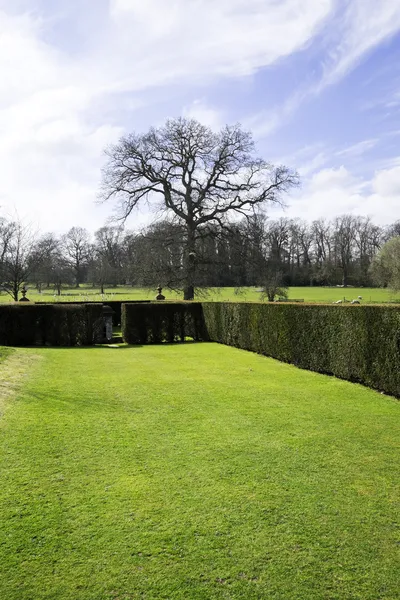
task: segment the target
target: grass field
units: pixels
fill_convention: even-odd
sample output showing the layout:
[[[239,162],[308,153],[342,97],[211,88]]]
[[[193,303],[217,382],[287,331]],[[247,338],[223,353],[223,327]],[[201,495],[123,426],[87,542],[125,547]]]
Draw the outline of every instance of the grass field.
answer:
[[[199,344],[74,349],[17,349],[0,365],[1,415],[0,562],[0,599],[5,600],[123,600],[140,599],[394,600],[399,598],[399,463],[400,403],[394,399],[353,384],[308,372],[233,348],[207,343]]]
[[[331,287],[291,287],[289,291],[289,299],[303,299],[307,302],[330,303],[345,298],[349,300],[356,299],[361,295],[363,303],[373,303],[400,302],[400,293],[385,289],[373,288],[347,288],[347,289]],[[156,290],[122,287],[106,289],[104,295],[99,294],[99,289],[83,286],[77,290],[76,288],[64,289],[61,296],[55,296],[51,289],[45,290],[39,295],[34,288],[30,288],[27,295],[31,301],[63,302],[68,301],[80,301],[125,300],[133,300],[154,299],[157,294]],[[241,288],[237,290],[233,288],[211,288],[199,294],[198,299],[221,301],[249,301],[260,302],[261,294],[257,288]],[[163,292],[168,300],[182,299],[182,294],[165,290]],[[0,296],[0,302],[9,302],[12,298],[3,292]]]

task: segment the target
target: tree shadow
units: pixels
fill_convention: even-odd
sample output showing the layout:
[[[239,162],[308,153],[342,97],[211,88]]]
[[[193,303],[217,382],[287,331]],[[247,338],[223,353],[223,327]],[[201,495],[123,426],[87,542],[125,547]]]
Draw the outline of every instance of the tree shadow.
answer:
[[[4,348],[18,348],[48,350],[48,351],[57,350],[95,350],[104,349],[102,350],[113,349],[125,350],[130,349],[138,349],[147,346],[177,346],[199,344],[207,343],[206,341],[189,339],[190,340],[171,342],[159,342],[140,344],[133,344],[121,343],[111,344],[113,343],[105,344],[98,344],[87,346],[45,346],[36,345],[26,346],[12,346],[8,347],[4,346]]]

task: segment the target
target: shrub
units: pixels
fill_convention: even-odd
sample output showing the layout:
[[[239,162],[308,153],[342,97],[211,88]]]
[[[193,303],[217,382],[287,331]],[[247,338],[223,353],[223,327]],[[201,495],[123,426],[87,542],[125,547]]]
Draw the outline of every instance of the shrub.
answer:
[[[122,304],[122,336],[125,342],[132,344],[138,344],[185,341],[188,336],[196,340],[206,340],[201,303],[170,303],[158,302],[160,303]]]
[[[38,305],[32,304],[16,304],[14,305],[0,305],[0,344],[7,346],[27,346],[36,345],[63,346],[92,345],[100,340],[103,324],[102,305],[93,305],[89,304],[77,305],[71,304],[67,305],[47,304]]]
[[[306,369],[328,374],[369,386],[400,397],[400,311],[398,307],[377,306],[321,305],[233,303],[203,303],[204,320],[210,340],[257,352]]]

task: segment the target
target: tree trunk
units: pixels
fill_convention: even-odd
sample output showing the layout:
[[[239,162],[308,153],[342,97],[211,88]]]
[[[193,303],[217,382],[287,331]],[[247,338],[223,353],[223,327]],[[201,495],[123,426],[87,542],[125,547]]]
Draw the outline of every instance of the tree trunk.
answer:
[[[79,288],[80,286],[81,277],[80,266],[78,263],[76,263],[74,268],[75,272],[75,288]]]
[[[194,286],[192,285],[187,285],[184,289],[184,300],[193,300],[194,298]]]
[[[193,300],[194,298],[195,281],[196,271],[195,237],[195,231],[194,227],[188,224],[187,229],[187,238],[185,263],[185,272],[184,295],[184,300]]]

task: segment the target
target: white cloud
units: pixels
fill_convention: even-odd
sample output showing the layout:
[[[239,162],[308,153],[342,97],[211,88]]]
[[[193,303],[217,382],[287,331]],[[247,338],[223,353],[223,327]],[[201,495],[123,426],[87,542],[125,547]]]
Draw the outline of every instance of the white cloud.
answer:
[[[334,83],[341,79],[357,65],[367,53],[398,32],[400,28],[400,3],[396,0],[352,0],[347,3],[346,10],[342,12],[342,2],[338,6],[339,14],[337,24],[340,37],[338,43],[335,43],[330,53],[330,60],[326,62],[324,76],[320,84],[321,88]]]
[[[246,121],[253,126],[256,134],[260,138],[268,136],[291,118],[305,101],[320,94],[327,87],[336,83],[342,79],[350,72],[375,48],[392,37],[400,31],[400,0],[351,0],[347,2],[336,0],[336,16],[332,20],[327,20],[323,38],[329,57],[323,61],[323,73],[311,83],[308,82],[293,92],[282,104],[271,109],[262,111],[254,115],[247,117]],[[399,96],[397,92],[384,104],[389,108],[396,108],[399,104]]]
[[[330,218],[345,213],[360,215],[371,216],[376,223],[385,224],[396,221],[399,217],[400,177],[400,166],[393,166],[377,171],[369,180],[353,175],[344,165],[337,168],[330,168],[322,169],[304,182],[303,188],[296,198],[292,198],[287,209],[287,215],[311,220],[319,218]]]
[[[191,118],[196,120],[216,131],[222,128],[224,122],[220,111],[208,105],[203,100],[195,100],[190,105],[183,108],[182,115],[186,118]]]
[[[304,163],[297,169],[301,177],[305,177],[316,171],[317,169],[321,167],[327,162],[328,158],[324,152],[320,152],[315,155],[312,159]]]
[[[272,64],[279,59],[299,50],[309,42],[320,28],[332,9],[333,0],[287,0],[280,2],[273,0],[199,0],[175,0],[168,2],[164,0],[111,0],[111,13],[119,29],[119,35],[135,41],[127,50],[130,56],[134,55],[141,62],[145,61],[157,77],[164,71],[164,76],[207,77],[218,75],[239,76],[254,73],[258,68]]]
[[[89,224],[91,214],[94,227],[102,225],[105,217],[105,210],[93,210],[98,186],[102,147],[122,134],[122,130],[115,126],[89,122],[87,115],[96,92],[87,85],[84,72],[80,72],[69,58],[41,40],[43,22],[28,15],[12,16],[0,11],[0,66],[2,74],[0,81],[0,203],[2,214],[11,215],[17,212],[21,218],[33,221],[44,230],[64,230],[74,224]]]
[[[3,213],[10,212],[16,207],[21,215],[39,221],[41,228],[64,230],[73,225],[82,225],[95,229],[111,211],[111,207],[94,207],[99,182],[103,148],[122,134],[125,125],[131,129],[148,125],[135,111],[139,106],[150,113],[152,103],[161,105],[165,95],[180,108],[184,102],[183,114],[198,119],[214,128],[222,126],[223,111],[200,97],[192,101],[177,99],[175,90],[181,85],[215,82],[222,78],[247,76],[305,48],[322,29],[333,12],[338,0],[170,0],[110,0],[110,13],[106,13],[101,27],[89,29],[90,20],[85,21],[84,42],[80,48],[68,47],[68,31],[62,44],[48,35],[52,13],[39,16],[39,4],[26,0],[33,13],[19,14],[13,0],[2,0],[1,7],[15,8],[13,14],[0,10],[0,178],[0,203]],[[326,64],[322,85],[331,84],[350,70],[367,51],[391,35],[400,25],[400,6],[397,0],[351,0],[339,21],[335,50]],[[275,129],[294,112],[313,90],[305,89],[294,92],[275,112],[259,114],[243,123],[261,137]],[[337,197],[345,198],[344,189],[357,204],[359,182],[344,181],[345,173],[330,174],[322,171],[309,189],[313,197],[325,186],[331,186]],[[303,174],[307,175],[327,162],[324,151],[303,163]],[[156,122],[172,109],[164,105],[152,112],[151,119]],[[100,11],[98,0],[87,0],[87,6]],[[47,10],[56,10],[57,3],[43,3]],[[381,175],[386,182],[395,175]],[[357,153],[361,148],[346,151]]]
[[[245,126],[253,131],[256,138],[265,138],[276,130],[292,116],[311,92],[307,87],[303,89],[299,89],[294,92],[284,101],[282,105],[276,107],[271,110],[264,110],[243,119],[242,120]]]
[[[373,182],[373,190],[377,196],[386,197],[397,197],[397,205],[399,208],[400,192],[400,166],[396,166],[388,169],[382,169],[376,173]]]
[[[363,140],[346,148],[340,150],[336,152],[336,156],[340,156],[353,157],[361,156],[365,154],[370,150],[371,150],[378,144],[379,140],[377,139],[366,139],[368,140]]]
[[[135,116],[135,108],[145,104],[135,93],[174,83],[253,73],[260,67],[298,50],[310,41],[331,9],[331,0],[321,0],[316,9],[314,0],[287,0],[278,4],[273,0],[224,0],[220,2],[175,0],[167,3],[162,0],[114,0],[110,2],[111,20],[106,17],[98,35],[95,28],[85,31],[85,43],[78,53],[65,41],[57,47],[47,34],[56,21],[59,28],[63,13],[57,14],[57,2],[52,6],[54,13],[39,13],[39,4],[28,3],[33,12],[20,14],[13,0],[3,0],[0,12],[0,159],[0,204],[3,213],[13,213],[16,206],[21,217],[37,220],[43,229],[64,229],[76,224],[98,228],[112,207],[95,207],[103,148],[122,134],[121,119],[113,115],[120,109],[130,114],[130,127],[143,126]],[[213,127],[220,127],[220,112],[201,99],[185,106],[184,113],[199,119]],[[150,103],[159,101],[158,94],[153,92]],[[93,11],[98,8],[97,0],[92,0]]]

